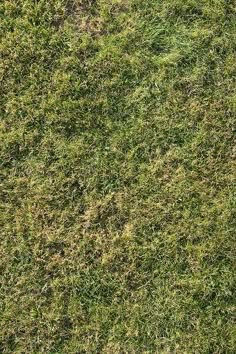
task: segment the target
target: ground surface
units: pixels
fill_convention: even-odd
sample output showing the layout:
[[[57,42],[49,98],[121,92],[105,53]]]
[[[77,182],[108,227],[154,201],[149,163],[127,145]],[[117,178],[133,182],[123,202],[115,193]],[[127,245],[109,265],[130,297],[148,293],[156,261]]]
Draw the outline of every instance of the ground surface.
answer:
[[[235,302],[235,191],[236,37],[236,4],[234,0],[128,0],[68,1],[64,0],[15,1],[3,0],[0,5],[0,69],[1,209],[0,352],[8,353],[236,353]]]

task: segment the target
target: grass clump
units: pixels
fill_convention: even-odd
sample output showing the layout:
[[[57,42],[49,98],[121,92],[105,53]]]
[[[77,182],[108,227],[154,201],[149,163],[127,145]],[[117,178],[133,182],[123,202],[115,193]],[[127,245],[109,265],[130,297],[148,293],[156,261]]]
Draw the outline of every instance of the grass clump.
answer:
[[[235,129],[236,95],[235,87],[236,9],[235,1],[212,1],[178,0],[156,1],[126,0],[68,1],[64,0],[18,1],[4,0],[0,5],[1,95],[0,99],[1,173],[1,292],[0,351],[6,353],[234,353],[236,343],[234,250],[235,236]]]

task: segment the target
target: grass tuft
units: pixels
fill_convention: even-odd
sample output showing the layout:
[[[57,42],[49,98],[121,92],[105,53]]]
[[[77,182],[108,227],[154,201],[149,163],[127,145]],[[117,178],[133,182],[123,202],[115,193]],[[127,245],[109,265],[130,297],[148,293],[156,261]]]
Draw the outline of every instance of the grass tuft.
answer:
[[[126,0],[68,1],[64,0],[18,1],[3,0],[0,5],[0,69],[1,91],[0,101],[1,177],[0,206],[1,210],[0,265],[1,272],[0,297],[0,352],[6,353],[235,353],[236,343],[235,310],[235,190],[236,38],[236,1],[210,0],[176,0],[156,1]]]

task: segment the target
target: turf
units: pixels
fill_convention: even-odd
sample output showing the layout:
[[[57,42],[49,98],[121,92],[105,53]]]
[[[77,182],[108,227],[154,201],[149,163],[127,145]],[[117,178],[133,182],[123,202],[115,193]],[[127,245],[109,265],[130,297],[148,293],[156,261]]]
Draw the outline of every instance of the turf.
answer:
[[[0,353],[191,353],[220,354],[236,352],[235,250],[236,182],[235,176],[236,57],[236,4],[234,0],[85,0],[81,1],[51,0],[3,0],[0,4],[0,90],[1,187],[0,306]]]

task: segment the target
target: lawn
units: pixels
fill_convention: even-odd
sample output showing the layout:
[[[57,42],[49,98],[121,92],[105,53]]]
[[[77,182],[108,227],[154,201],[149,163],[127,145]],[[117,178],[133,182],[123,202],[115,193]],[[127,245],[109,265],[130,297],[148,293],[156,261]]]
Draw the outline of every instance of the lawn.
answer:
[[[0,352],[23,354],[143,353],[172,354],[234,354],[236,350],[235,236],[236,225],[236,0],[3,0],[0,4],[0,299]]]

